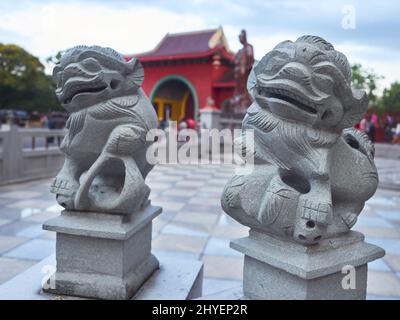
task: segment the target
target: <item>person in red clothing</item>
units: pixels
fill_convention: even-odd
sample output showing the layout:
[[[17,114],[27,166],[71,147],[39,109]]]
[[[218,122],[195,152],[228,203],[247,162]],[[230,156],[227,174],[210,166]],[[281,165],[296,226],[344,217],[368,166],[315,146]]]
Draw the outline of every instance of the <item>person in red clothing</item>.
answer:
[[[189,119],[186,120],[188,130],[189,129],[194,129],[196,128],[196,124],[194,120],[194,119],[189,118]]]

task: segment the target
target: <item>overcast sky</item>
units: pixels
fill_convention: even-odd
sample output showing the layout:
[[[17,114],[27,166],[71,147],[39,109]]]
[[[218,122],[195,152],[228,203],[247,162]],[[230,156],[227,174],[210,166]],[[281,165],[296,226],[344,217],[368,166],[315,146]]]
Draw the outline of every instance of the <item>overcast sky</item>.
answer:
[[[321,36],[334,44],[335,48],[346,54],[351,63],[358,62],[386,77],[381,82],[381,88],[396,80],[400,81],[400,1],[392,0],[368,1],[337,0],[333,1],[295,0],[176,0],[22,0],[15,1],[0,0],[0,42],[18,44],[43,60],[59,51],[78,44],[95,44],[112,47],[122,53],[137,53],[153,49],[166,32],[180,32],[212,28],[223,27],[231,49],[235,51],[240,47],[237,36],[242,28],[247,29],[249,42],[254,45],[256,58],[259,59],[279,42],[289,39],[293,40],[304,34],[312,34]]]

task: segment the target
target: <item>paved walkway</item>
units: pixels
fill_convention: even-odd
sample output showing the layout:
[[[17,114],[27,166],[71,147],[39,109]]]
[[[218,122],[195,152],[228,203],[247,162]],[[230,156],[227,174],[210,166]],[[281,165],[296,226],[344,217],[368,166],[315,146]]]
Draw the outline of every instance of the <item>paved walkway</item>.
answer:
[[[155,220],[153,228],[153,251],[158,256],[171,256],[202,260],[204,264],[204,295],[211,294],[240,285],[242,277],[243,257],[229,247],[229,240],[245,236],[247,229],[234,221],[222,212],[219,198],[226,181],[233,173],[233,168],[229,166],[185,166],[169,165],[156,167],[150,174],[147,181],[152,189],[152,203],[163,206],[163,213]],[[41,225],[44,221],[59,214],[60,208],[56,203],[54,197],[48,190],[50,179],[0,187],[0,283],[5,282],[54,252],[55,248],[55,238],[53,233],[41,230]],[[367,240],[384,248],[387,252],[386,258],[370,264],[368,283],[368,299],[400,299],[400,191],[379,190],[367,204],[355,229],[365,233]]]
[[[375,161],[379,173],[380,187],[387,189],[396,190],[400,191],[400,160],[396,159],[376,158]]]

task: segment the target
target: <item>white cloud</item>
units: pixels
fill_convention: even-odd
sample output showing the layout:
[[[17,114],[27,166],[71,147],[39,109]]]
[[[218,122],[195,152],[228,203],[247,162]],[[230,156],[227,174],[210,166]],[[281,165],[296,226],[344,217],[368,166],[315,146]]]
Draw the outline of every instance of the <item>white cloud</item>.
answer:
[[[248,42],[253,45],[254,49],[255,59],[259,60],[267,53],[270,51],[279,43],[286,40],[290,40],[295,41],[298,37],[298,35],[289,33],[276,33],[268,35],[253,34],[249,33],[247,34]],[[241,45],[238,38],[240,32],[242,28],[236,26],[230,25],[224,25],[223,28],[231,50],[236,51],[240,49]]]
[[[389,87],[391,83],[400,80],[400,59],[397,53],[393,52],[389,52],[383,48],[373,46],[356,44],[349,42],[334,43],[335,48],[345,54],[351,64],[356,63],[361,63],[367,70],[372,71],[384,77],[378,81],[377,93],[381,93],[385,87]],[[255,58],[259,60],[279,43],[286,40],[290,40],[295,41],[299,36],[299,34],[283,33],[275,33],[271,35],[249,35],[249,42],[254,46],[255,54]],[[224,27],[225,33],[232,50],[236,51],[236,50],[240,49],[240,44],[238,41],[238,35],[240,31],[240,28],[228,25]]]
[[[80,44],[94,44],[111,47],[122,53],[137,53],[153,49],[166,33],[181,32],[217,27],[219,23],[223,21],[227,22],[224,15],[239,17],[244,25],[235,24],[231,20],[223,25],[231,49],[236,52],[240,47],[238,35],[242,27],[246,27],[246,20],[249,24],[248,27],[252,29],[248,34],[249,42],[254,45],[256,59],[260,59],[278,43],[287,39],[294,40],[299,36],[296,29],[289,29],[285,32],[268,32],[266,26],[262,22],[256,30],[251,24],[251,16],[256,16],[254,6],[244,6],[242,2],[237,2],[234,6],[231,1],[225,0],[217,3],[213,0],[193,0],[190,5],[197,8],[212,5],[213,12],[191,10],[190,13],[175,13],[172,8],[162,8],[144,4],[132,3],[122,6],[116,2],[85,2],[81,0],[70,0],[63,2],[45,1],[24,1],[24,5],[11,6],[0,5],[2,11],[0,22],[0,41],[12,42],[20,45],[43,60],[61,50]],[[384,75],[385,79],[381,81],[381,86],[388,86],[391,82],[399,80],[400,68],[399,59],[395,59],[395,54],[386,48],[367,44],[360,45],[353,43],[335,43],[336,48],[346,54],[351,63],[358,62],[380,74]],[[263,1],[258,1],[259,14],[264,14]],[[287,0],[284,7],[297,6],[297,2]],[[268,2],[264,4],[273,7],[277,6],[277,2]],[[311,2],[307,1],[301,5],[309,6]]]
[[[93,4],[75,1],[66,3],[50,3],[42,5],[37,3],[31,3],[26,7],[16,11],[3,13],[0,22],[0,30],[19,35],[21,43],[17,43],[40,57],[44,58],[61,50],[80,44],[94,44],[112,47],[121,53],[135,53],[153,49],[160,40],[162,36],[168,32],[179,32],[205,28],[205,23],[201,17],[193,15],[182,15],[166,10],[138,5],[132,5],[127,8],[121,8],[104,4]]]
[[[400,59],[398,54],[389,50],[385,50],[385,48],[376,47],[372,45],[363,45],[345,42],[334,45],[336,49],[344,53],[347,57],[350,63],[359,63],[366,69],[384,77],[378,81],[378,93],[381,93],[385,87],[389,87],[391,83],[400,80],[399,76],[400,74]]]

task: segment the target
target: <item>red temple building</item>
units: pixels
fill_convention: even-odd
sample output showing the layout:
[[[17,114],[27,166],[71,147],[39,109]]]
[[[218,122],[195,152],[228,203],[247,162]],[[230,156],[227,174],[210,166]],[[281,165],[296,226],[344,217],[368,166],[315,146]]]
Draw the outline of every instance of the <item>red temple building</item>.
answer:
[[[200,109],[206,107],[212,99],[214,103],[214,107],[219,109],[232,97],[235,84],[233,77],[233,64],[234,54],[230,51],[222,28],[217,29],[175,34],[167,34],[161,41],[154,50],[144,53],[125,56],[126,58],[137,57],[141,62],[145,71],[145,77],[143,88],[156,109],[159,120],[166,119],[178,121],[189,119],[197,120]]]

